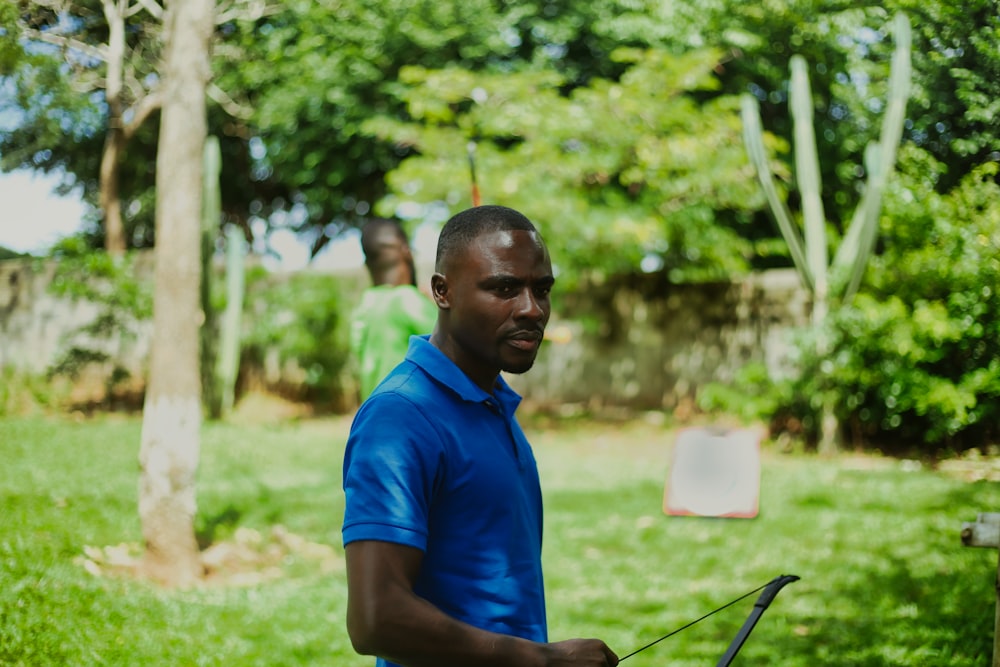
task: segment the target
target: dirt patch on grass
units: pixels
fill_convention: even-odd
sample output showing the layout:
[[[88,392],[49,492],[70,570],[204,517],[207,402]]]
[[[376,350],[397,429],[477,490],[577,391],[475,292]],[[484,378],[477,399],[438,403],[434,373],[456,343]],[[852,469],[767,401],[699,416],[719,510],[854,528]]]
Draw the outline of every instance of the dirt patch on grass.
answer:
[[[940,461],[937,465],[939,472],[971,482],[982,481],[989,481],[993,482],[1000,481],[1000,457],[982,455],[976,450],[971,450],[959,458]]]
[[[308,419],[315,415],[313,408],[308,403],[292,401],[273,394],[262,392],[252,392],[241,397],[234,407],[231,418],[244,424],[269,424]]]
[[[284,526],[276,525],[265,533],[246,528],[237,529],[231,539],[215,543],[200,552],[204,573],[197,587],[233,586],[252,586],[285,576],[290,567],[303,564],[316,569],[323,574],[341,573],[345,568],[342,551],[331,546],[310,541],[289,531]],[[137,543],[122,543],[105,547],[87,546],[75,562],[92,575],[102,577],[142,578],[142,565],[143,547]]]

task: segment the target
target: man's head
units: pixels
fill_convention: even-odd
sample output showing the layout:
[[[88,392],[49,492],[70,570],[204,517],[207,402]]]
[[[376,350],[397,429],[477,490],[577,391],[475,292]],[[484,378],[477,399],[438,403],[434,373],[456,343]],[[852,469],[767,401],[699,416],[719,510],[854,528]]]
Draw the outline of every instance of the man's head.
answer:
[[[502,206],[479,206],[460,212],[446,223],[439,236],[435,272],[432,278],[432,294],[439,308],[438,327],[430,340],[450,358],[478,385],[491,392],[499,371],[518,373],[526,372],[534,363],[551,310],[549,294],[554,281],[548,250],[534,225],[521,213]]]
[[[361,242],[366,264],[374,285],[416,285],[415,266],[407,235],[398,222],[386,219],[376,218],[367,223],[362,229]]]

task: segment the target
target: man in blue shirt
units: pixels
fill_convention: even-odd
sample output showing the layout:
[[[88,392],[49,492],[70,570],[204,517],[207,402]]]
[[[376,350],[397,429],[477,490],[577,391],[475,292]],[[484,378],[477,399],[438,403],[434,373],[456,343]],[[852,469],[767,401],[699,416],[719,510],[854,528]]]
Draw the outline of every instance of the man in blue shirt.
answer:
[[[378,656],[377,667],[615,667],[619,659],[604,642],[593,638],[548,642],[541,563],[542,505],[536,462],[514,414],[520,398],[500,376],[500,372],[524,373],[533,365],[551,311],[549,293],[554,281],[548,251],[533,224],[519,212],[500,206],[480,206],[461,212],[446,223],[439,237],[432,293],[439,312],[434,334],[412,339],[405,360],[391,372],[358,411],[349,438],[344,463],[345,515],[343,528],[349,589],[347,628],[357,652]]]

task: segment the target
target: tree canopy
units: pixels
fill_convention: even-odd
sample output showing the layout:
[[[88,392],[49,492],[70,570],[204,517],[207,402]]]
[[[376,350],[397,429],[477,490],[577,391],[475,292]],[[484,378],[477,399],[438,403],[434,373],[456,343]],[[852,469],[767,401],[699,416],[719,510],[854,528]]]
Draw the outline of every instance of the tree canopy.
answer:
[[[913,15],[915,87],[904,140],[920,145],[945,166],[937,187],[945,190],[978,164],[996,159],[999,66],[997,0],[975,0],[962,9],[940,1],[894,0],[882,8],[835,0],[754,3],[714,0],[696,2],[525,0],[515,2],[402,0],[292,1],[251,12],[219,12],[215,34],[209,132],[219,137],[223,156],[222,205],[227,222],[240,225],[251,238],[282,226],[300,233],[317,253],[329,241],[376,213],[409,216],[417,209],[433,218],[468,202],[467,142],[474,141],[483,194],[508,201],[558,226],[564,266],[596,265],[606,271],[668,266],[682,279],[696,279],[789,261],[744,167],[733,100],[747,90],[759,98],[778,173],[793,183],[786,102],[789,58],[798,53],[810,64],[825,207],[839,231],[860,195],[864,146],[877,132],[891,46],[883,26],[897,8]],[[20,38],[0,41],[0,84],[6,92],[0,116],[0,168],[65,172],[66,187],[82,183],[87,200],[97,207],[99,166],[109,110],[99,59],[76,56],[76,67],[51,37],[68,26],[83,43],[99,44],[108,37],[98,0],[22,1],[0,7],[0,31]],[[153,244],[152,212],[157,114],[132,135],[122,155],[120,193],[129,246]],[[126,105],[155,82],[160,24],[151,12],[138,12],[127,19],[130,81]],[[399,207],[408,201],[427,208]],[[94,226],[95,243],[104,231]]]
[[[753,180],[741,143],[736,99],[724,96],[699,104],[696,94],[718,87],[713,72],[720,55],[712,50],[693,51],[678,57],[661,50],[617,49],[610,57],[627,68],[617,81],[598,77],[564,94],[565,78],[548,69],[484,75],[457,68],[434,70],[413,66],[400,72],[411,122],[402,122],[386,117],[370,121],[364,128],[415,153],[388,176],[393,193],[380,203],[381,214],[425,216],[442,202],[451,207],[471,206],[471,175],[466,152],[472,147],[483,201],[500,203],[520,209],[544,226],[560,268],[575,274],[586,268],[610,274],[673,268],[675,279],[717,278],[746,269],[754,248],[737,228],[763,200]]]

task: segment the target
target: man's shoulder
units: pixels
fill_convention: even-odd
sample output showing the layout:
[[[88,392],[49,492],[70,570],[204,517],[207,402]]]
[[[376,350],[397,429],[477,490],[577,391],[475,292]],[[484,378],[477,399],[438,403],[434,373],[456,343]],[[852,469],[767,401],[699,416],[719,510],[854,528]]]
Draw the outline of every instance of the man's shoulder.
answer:
[[[448,393],[425,369],[411,359],[406,359],[395,367],[380,384],[369,400],[380,398],[381,403],[390,404],[404,404],[409,403],[420,408],[432,406],[436,403],[447,399]]]
[[[452,428],[450,423],[461,411],[460,402],[455,394],[437,382],[420,367],[411,361],[405,361],[398,366],[378,385],[361,406],[355,419],[354,427],[369,433],[373,427],[378,432],[388,429],[395,434],[408,433],[440,434]]]

